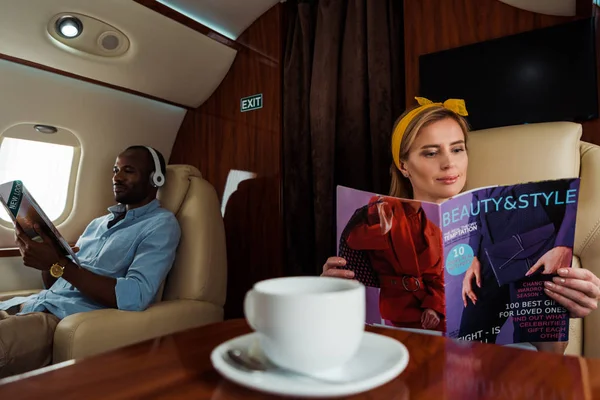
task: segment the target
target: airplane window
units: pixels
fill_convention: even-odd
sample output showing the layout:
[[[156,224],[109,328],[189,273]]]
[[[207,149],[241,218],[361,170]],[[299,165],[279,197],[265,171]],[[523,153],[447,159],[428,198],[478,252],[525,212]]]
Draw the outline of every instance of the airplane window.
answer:
[[[35,198],[50,220],[54,221],[59,218],[64,211],[67,201],[75,148],[71,146],[6,137],[0,143],[0,183],[15,180],[21,180]],[[4,208],[0,205],[0,218],[6,221],[10,221],[9,217]]]

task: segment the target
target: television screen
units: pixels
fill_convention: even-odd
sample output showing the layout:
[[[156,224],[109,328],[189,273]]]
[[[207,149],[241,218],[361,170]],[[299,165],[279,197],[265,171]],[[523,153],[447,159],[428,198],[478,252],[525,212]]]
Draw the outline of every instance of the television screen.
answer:
[[[580,121],[598,118],[598,108],[594,18],[587,18],[578,21],[421,56],[420,61],[420,96],[438,102],[450,98],[461,98],[465,100],[469,115],[468,120],[473,130],[529,123],[557,121]]]

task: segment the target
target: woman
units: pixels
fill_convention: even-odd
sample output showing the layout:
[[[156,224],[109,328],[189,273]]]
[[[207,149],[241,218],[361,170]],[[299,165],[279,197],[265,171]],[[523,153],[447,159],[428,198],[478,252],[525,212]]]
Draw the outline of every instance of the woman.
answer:
[[[379,311],[382,318],[399,327],[445,331],[445,304],[442,244],[441,230],[427,218],[420,202],[403,200],[393,197],[374,196],[362,213],[360,221],[350,229],[345,239],[348,247],[354,250],[365,251],[369,257],[371,267],[376,274],[380,289],[379,298]]]
[[[420,105],[404,113],[394,127],[391,146],[394,162],[391,167],[392,178],[390,196],[399,197],[408,197],[421,201],[427,201],[439,203],[461,192],[465,186],[468,162],[466,143],[469,128],[463,117],[467,115],[463,102],[458,100],[448,100],[444,104],[434,103],[422,98],[416,98]],[[573,318],[581,318],[586,316],[597,307],[600,290],[600,279],[588,270],[576,268],[562,268],[557,271],[559,276],[544,283],[547,295],[567,309]],[[330,257],[324,265],[322,276],[344,277],[350,279],[354,278],[354,272],[337,268],[345,265],[347,261],[338,257]],[[465,281],[480,285],[480,265],[475,257],[473,264],[466,274]],[[539,350],[564,353],[566,343],[532,343]]]

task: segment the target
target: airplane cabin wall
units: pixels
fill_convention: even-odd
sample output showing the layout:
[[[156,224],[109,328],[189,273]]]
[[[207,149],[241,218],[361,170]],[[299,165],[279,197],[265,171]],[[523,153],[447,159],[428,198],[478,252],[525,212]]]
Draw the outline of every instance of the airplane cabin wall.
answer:
[[[404,0],[405,30],[405,58],[406,102],[409,107],[415,104],[414,96],[418,96],[419,68],[419,56],[425,54],[439,51],[528,31],[557,25],[590,15],[592,8],[592,0],[577,0],[577,16],[572,17],[545,15],[522,10],[496,0]],[[600,145],[600,120],[583,121],[583,140]],[[596,37],[597,55],[600,57],[600,33],[597,28]],[[598,89],[600,94],[600,58],[597,62],[599,72]],[[594,6],[595,12],[600,10],[599,6]]]
[[[114,203],[112,191],[112,166],[117,155],[128,146],[135,144],[145,144],[155,147],[168,159],[177,132],[185,113],[185,109],[111,89],[18,64],[0,60],[0,134],[14,125],[21,123],[45,124],[67,129],[77,136],[82,148],[80,164],[76,182],[73,208],[70,217],[57,226],[67,241],[75,242],[91,219],[106,213],[106,208]],[[14,232],[0,225],[0,248],[14,247]],[[32,158],[31,163],[35,165],[36,160]]]
[[[241,47],[227,76],[209,99],[196,110],[188,111],[177,136],[170,162],[190,164],[199,168],[203,175],[215,188],[224,206],[224,216],[227,241],[228,265],[228,280],[227,301],[225,307],[226,318],[241,317],[243,297],[256,281],[282,275],[282,206],[280,197],[281,175],[281,141],[282,77],[281,73],[282,55],[282,10],[279,2],[254,22],[236,41]],[[255,111],[240,112],[240,100],[244,97],[263,93],[263,107]],[[243,175],[256,175],[255,178],[242,181],[231,196],[224,195],[228,177],[234,178],[237,174],[230,171],[239,171]]]

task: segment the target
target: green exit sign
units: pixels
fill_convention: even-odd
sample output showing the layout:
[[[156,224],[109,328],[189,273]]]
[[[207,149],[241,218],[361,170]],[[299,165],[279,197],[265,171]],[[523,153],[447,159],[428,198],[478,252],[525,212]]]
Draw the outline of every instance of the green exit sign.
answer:
[[[262,92],[261,94],[257,94],[252,96],[246,97],[241,99],[241,112],[244,112],[259,109],[263,107],[263,97]]]

